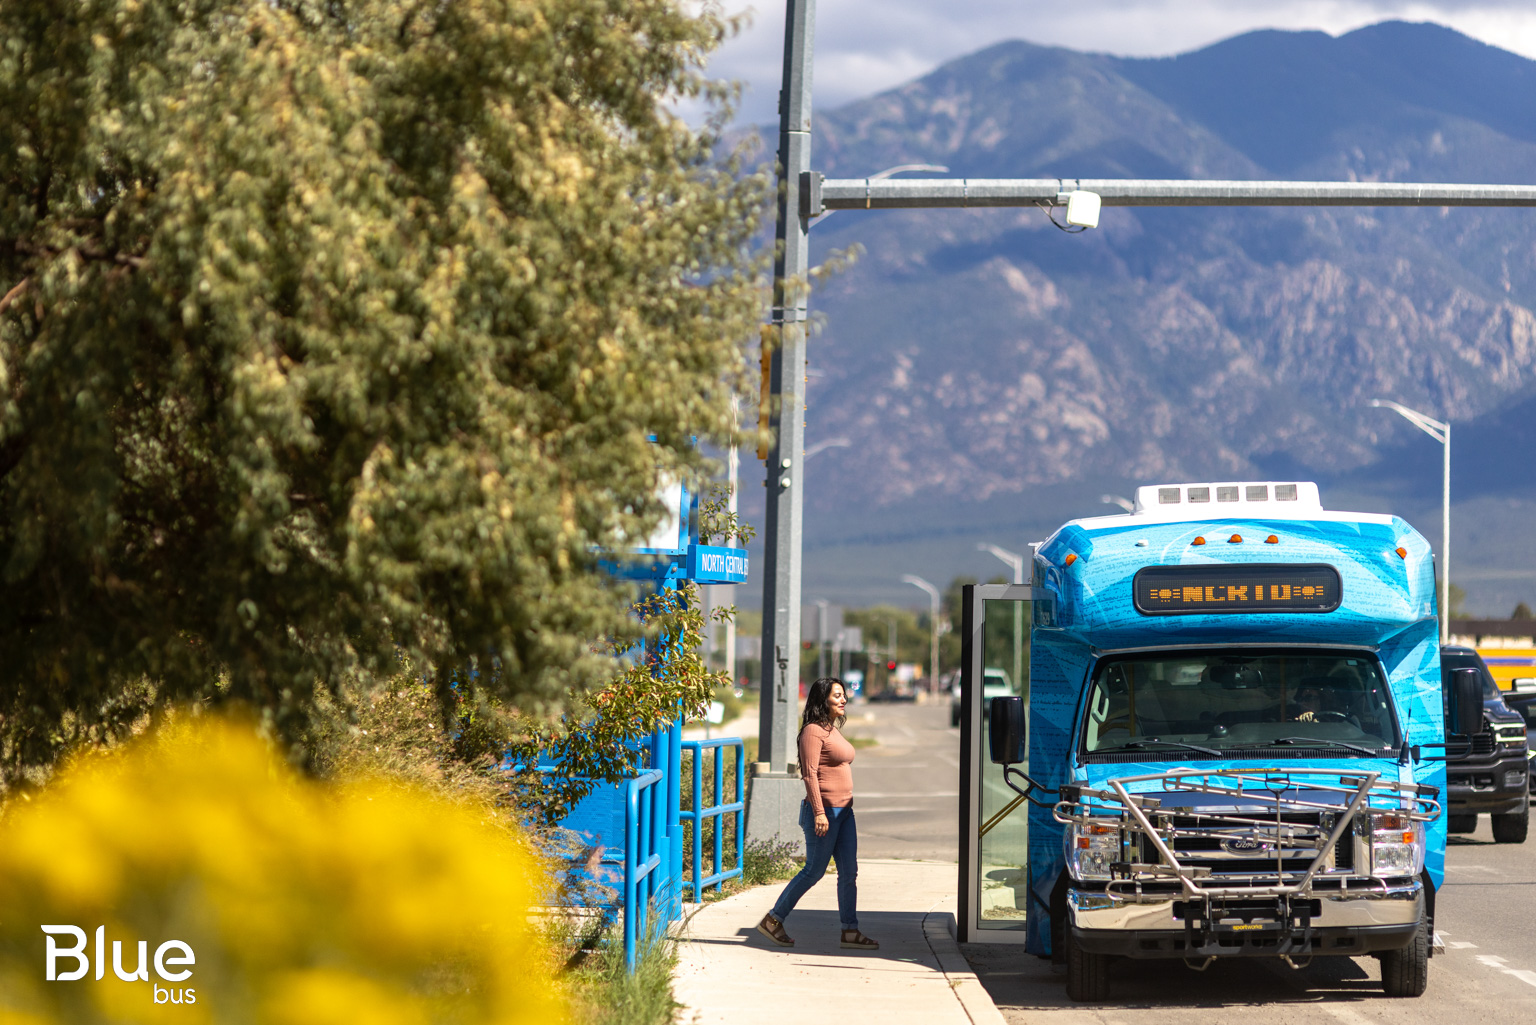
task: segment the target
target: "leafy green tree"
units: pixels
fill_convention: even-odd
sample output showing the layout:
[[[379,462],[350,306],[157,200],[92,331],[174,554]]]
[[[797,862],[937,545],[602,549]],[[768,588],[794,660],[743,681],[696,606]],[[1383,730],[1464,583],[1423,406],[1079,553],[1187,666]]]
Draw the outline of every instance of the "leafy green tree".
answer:
[[[1449,615],[1452,619],[1466,617],[1465,603],[1466,599],[1466,591],[1458,585],[1451,583],[1448,589],[1449,593],[1448,599]]]
[[[591,639],[625,634],[630,596],[596,569],[597,551],[643,534],[658,517],[657,482],[701,469],[692,437],[725,444],[747,338],[763,299],[751,250],[765,184],[717,157],[718,132],[690,130],[665,112],[667,97],[722,94],[699,77],[699,60],[731,27],[709,8],[696,16],[677,0],[471,0],[461,3],[317,0],[3,0],[0,4],[0,571],[0,758],[10,774],[48,763],[73,738],[119,734],[158,701],[210,698],[251,702],[286,736],[298,736],[315,699],[393,672],[402,656],[425,670],[446,709],[455,674],[480,696],[548,703],[612,674],[613,658]]]
[[[510,736],[480,747],[488,751],[506,751],[513,765],[512,798],[526,816],[554,825],[599,782],[613,783],[634,774],[644,762],[640,740],[679,719],[701,716],[716,689],[729,684],[730,673],[710,671],[699,652],[706,623],[695,586],[687,583],[677,591],[657,593],[639,601],[634,610],[650,635],[644,648],[623,649],[622,642],[614,643],[612,653],[628,662],[623,672],[601,689],[586,694],[559,719],[529,718],[514,723]],[[553,772],[530,771],[544,755],[558,767]],[[473,728],[465,728],[466,745],[476,745]],[[732,610],[719,608],[713,618],[723,620]]]

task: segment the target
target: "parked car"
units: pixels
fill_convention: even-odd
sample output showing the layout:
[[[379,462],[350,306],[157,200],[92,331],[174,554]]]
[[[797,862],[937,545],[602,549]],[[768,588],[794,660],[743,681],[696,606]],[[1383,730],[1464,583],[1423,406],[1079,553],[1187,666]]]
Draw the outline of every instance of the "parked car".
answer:
[[[1496,843],[1523,843],[1527,837],[1531,783],[1525,719],[1510,708],[1479,655],[1472,648],[1448,646],[1441,649],[1442,677],[1447,680],[1452,669],[1478,669],[1483,682],[1484,704],[1484,731],[1472,737],[1469,750],[1447,749],[1447,826],[1450,833],[1468,833],[1476,830],[1478,813],[1490,813]]]
[[[991,699],[998,696],[1008,696],[1013,694],[1007,671],[1002,668],[984,668],[982,695],[982,717],[985,722],[990,710]],[[958,676],[951,688],[951,727],[959,727],[962,717],[961,694],[961,686]]]

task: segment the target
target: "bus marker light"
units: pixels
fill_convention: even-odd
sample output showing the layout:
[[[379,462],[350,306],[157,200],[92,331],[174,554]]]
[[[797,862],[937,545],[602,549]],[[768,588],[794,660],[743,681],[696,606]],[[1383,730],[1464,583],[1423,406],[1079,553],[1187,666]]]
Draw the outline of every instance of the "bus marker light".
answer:
[[[1395,549],[1395,550],[1399,557],[1405,559],[1408,553],[1404,547],[1399,547]]]
[[[1068,553],[1064,560],[1064,567],[1069,567],[1077,560],[1078,556],[1074,553]]]
[[[1242,535],[1234,533],[1228,540],[1228,543],[1238,544],[1243,542]]]
[[[1279,540],[1277,536],[1272,534],[1268,536],[1265,540],[1265,544],[1278,544]]]
[[[1192,542],[1192,545],[1202,545],[1206,544],[1205,538],[1202,536],[1196,536]]]

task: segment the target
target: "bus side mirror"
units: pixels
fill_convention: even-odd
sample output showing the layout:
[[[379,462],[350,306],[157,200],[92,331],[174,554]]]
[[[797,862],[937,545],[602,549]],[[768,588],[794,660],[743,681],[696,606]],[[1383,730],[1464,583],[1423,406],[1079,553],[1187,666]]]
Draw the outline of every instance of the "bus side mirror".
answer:
[[[1447,725],[1450,732],[1463,737],[1472,737],[1483,730],[1483,689],[1480,671],[1474,668],[1451,670],[1451,716]]]
[[[1024,701],[1022,697],[1015,696],[999,697],[991,699],[988,724],[989,734],[990,759],[993,764],[1009,765],[1025,762],[1026,730]]]

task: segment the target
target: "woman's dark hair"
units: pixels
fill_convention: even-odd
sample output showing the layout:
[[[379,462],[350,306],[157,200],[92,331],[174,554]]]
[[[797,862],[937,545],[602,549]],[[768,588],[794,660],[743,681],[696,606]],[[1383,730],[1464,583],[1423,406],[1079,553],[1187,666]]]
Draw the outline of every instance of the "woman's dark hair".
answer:
[[[826,677],[815,680],[808,689],[805,707],[802,719],[802,729],[809,724],[815,724],[830,728],[840,728],[846,721],[846,716],[834,716],[829,703],[831,689],[835,685],[843,688],[846,696],[847,688],[840,679]]]

